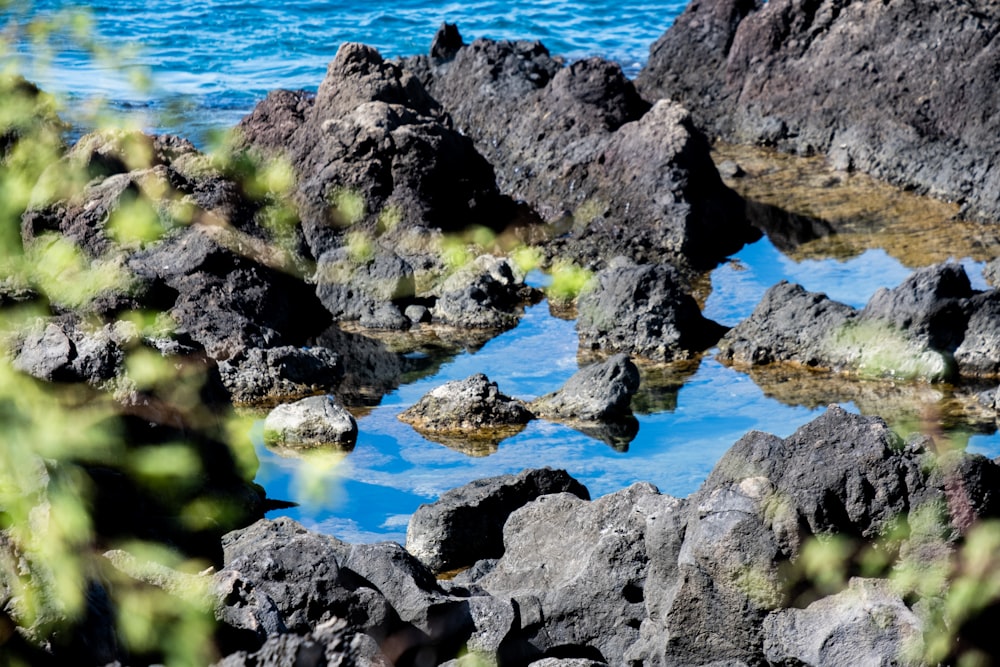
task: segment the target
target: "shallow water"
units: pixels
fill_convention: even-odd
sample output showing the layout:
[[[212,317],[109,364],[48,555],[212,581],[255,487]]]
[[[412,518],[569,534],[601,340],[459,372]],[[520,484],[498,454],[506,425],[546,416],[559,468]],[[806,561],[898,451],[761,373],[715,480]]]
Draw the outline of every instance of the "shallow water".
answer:
[[[635,402],[640,431],[627,448],[616,448],[564,426],[537,421],[492,451],[463,452],[426,440],[395,417],[436,385],[482,371],[507,394],[528,399],[557,389],[577,368],[577,341],[572,322],[553,317],[544,302],[527,310],[521,324],[474,351],[453,355],[429,374],[386,394],[377,405],[360,413],[358,447],[330,472],[323,460],[284,457],[262,446],[259,423],[253,436],[262,462],[258,479],[272,497],[298,501],[302,505],[282,512],[310,526],[352,541],[404,540],[407,517],[419,504],[472,479],[546,465],[568,469],[597,496],[640,480],[651,481],[664,492],[682,496],[696,489],[725,450],[751,428],[786,436],[833,403],[868,414],[882,414],[901,432],[925,431],[995,457],[1000,451],[992,415],[977,414],[970,388],[863,382],[778,370],[745,374],[719,364],[711,350],[698,362],[647,372]],[[686,2],[641,3],[547,0],[461,3],[412,0],[391,3],[302,0],[286,3],[159,0],[98,1],[88,5],[93,24],[88,33],[117,53],[102,63],[65,41],[46,65],[21,44],[26,74],[48,90],[66,96],[69,118],[83,124],[90,101],[99,96],[147,130],[176,132],[204,146],[212,133],[230,127],[272,88],[315,89],[342,41],[361,41],[376,46],[387,57],[426,52],[441,21],[457,22],[466,42],[478,37],[543,40],[551,52],[574,59],[596,54],[619,62],[631,76],[644,64],[650,45],[672,22]],[[755,210],[772,235],[744,249],[710,274],[705,315],[730,326],[747,317],[766,289],[784,278],[854,306],[863,305],[877,288],[896,286],[916,267],[951,258],[962,261],[977,287],[984,288],[979,263],[998,254],[998,228],[954,222],[955,207],[912,197],[857,175],[830,174],[820,160],[791,159],[747,149],[719,146],[716,158],[738,162],[750,176],[726,182],[759,205]],[[42,0],[21,11],[11,4],[0,19],[22,22],[72,7],[73,2]],[[139,92],[128,81],[132,74],[150,75],[152,86]]]
[[[884,415],[904,436],[916,430],[936,432],[944,426],[944,434],[960,446],[992,456],[1000,455],[1000,438],[962,420],[921,422],[924,414],[950,406],[952,388],[927,385],[896,386],[880,382],[839,381],[829,376],[816,377],[811,385],[796,377],[754,378],[718,363],[711,349],[698,363],[647,372],[634,406],[640,426],[636,437],[623,452],[562,425],[537,420],[517,435],[501,442],[493,454],[471,455],[425,439],[395,417],[435,386],[482,371],[506,394],[529,399],[557,389],[577,368],[577,340],[572,322],[553,317],[544,303],[528,308],[520,326],[491,340],[476,353],[462,353],[443,365],[438,372],[388,394],[378,406],[360,418],[358,446],[313,494],[305,492],[305,479],[317,472],[312,462],[280,456],[264,447],[258,433],[255,439],[262,466],[258,479],[272,496],[300,502],[300,507],[279,511],[309,526],[349,541],[405,540],[406,521],[419,504],[435,500],[442,492],[480,477],[517,472],[526,467],[550,466],[565,469],[584,483],[594,497],[612,492],[637,481],[650,481],[665,493],[683,497],[697,489],[721,455],[747,431],[754,429],[786,436],[836,402],[850,411]],[[871,249],[845,260],[795,260],[779,252],[767,238],[745,248],[711,274],[711,293],[704,308],[707,317],[732,326],[749,314],[767,288],[784,278],[857,307],[863,305],[877,288],[896,286],[911,270],[881,249]],[[978,261],[963,259],[967,271],[979,287],[985,287]],[[650,395],[649,388],[658,381],[666,387]],[[789,388],[784,394],[774,391],[775,384]]]

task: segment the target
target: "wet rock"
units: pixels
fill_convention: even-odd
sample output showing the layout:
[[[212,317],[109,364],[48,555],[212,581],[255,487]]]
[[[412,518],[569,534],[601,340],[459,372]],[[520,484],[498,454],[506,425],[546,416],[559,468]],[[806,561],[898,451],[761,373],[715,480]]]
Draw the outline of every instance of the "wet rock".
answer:
[[[332,447],[348,451],[352,450],[356,442],[358,430],[356,420],[337,399],[330,395],[310,397],[276,407],[268,415],[264,424],[264,441],[273,446],[293,448]]]
[[[663,264],[635,265],[627,262],[618,262],[598,273],[578,299],[579,316],[576,324],[582,349],[600,350],[606,353],[622,352],[656,361],[671,361],[690,358],[715,344],[724,331],[724,327],[704,318],[694,299],[681,290],[682,279],[672,267]]]
[[[459,231],[471,220],[490,226],[505,218],[510,206],[497,192],[492,168],[474,148],[472,142],[447,125],[438,106],[416,78],[383,59],[372,47],[348,43],[339,48],[314,99],[295,93],[273,93],[238,125],[244,145],[274,156],[277,151],[289,160],[298,176],[296,197],[304,233],[314,258],[343,244],[341,236],[347,226],[376,237],[392,228],[414,226]]]
[[[320,347],[300,348],[289,346],[268,349],[254,348],[247,349],[218,364],[220,376],[234,403],[255,405],[288,402],[319,393],[332,391],[344,376],[344,366],[342,358],[334,351]]]
[[[589,421],[601,421],[620,420],[633,414],[630,407],[631,398],[639,388],[640,377],[638,369],[625,354],[618,354],[604,362],[588,366],[575,373],[558,391],[539,398],[530,404],[530,408],[536,416],[548,419],[559,419]]]
[[[995,164],[998,154],[996,67],[1000,52],[989,37],[1000,23],[1000,14],[991,2],[979,0],[966,7],[940,1],[922,4],[784,0],[764,3],[753,0],[716,0],[691,4],[651,50],[649,62],[636,84],[647,99],[670,97],[690,108],[698,124],[714,135],[741,142],[769,144],[801,154],[828,153],[836,162],[936,196],[964,203],[966,213],[1000,219],[1000,204],[995,196],[1000,172],[985,165]],[[913,62],[928,63],[915,71]],[[834,75],[817,77],[818,70]]]
[[[708,145],[680,106],[664,102],[651,107],[640,99],[618,65],[594,57],[565,66],[538,42],[478,40],[458,50],[453,60],[444,65],[421,58],[406,60],[406,67],[424,78],[430,91],[495,167],[501,191],[528,203],[546,222],[557,223],[560,231],[549,252],[592,268],[602,268],[607,258],[621,253],[639,260],[652,261],[684,254],[696,263],[711,263],[737,248],[750,236],[741,212],[741,200],[724,186],[708,157]]]
[[[411,517],[407,530],[406,549],[434,572],[439,573],[468,566],[483,559],[500,557],[503,553],[503,525],[511,513],[539,496],[555,493],[571,493],[583,499],[589,499],[589,491],[564,471],[545,468],[525,470],[517,474],[480,479],[446,492],[436,502],[421,505]]]
[[[781,664],[792,662],[820,666],[855,664],[880,664],[919,665],[924,663],[916,657],[922,654],[924,625],[884,580],[853,578],[846,591],[818,600],[804,609],[784,609],[771,614],[764,620],[765,656],[770,663]]]
[[[491,431],[519,429],[534,417],[522,402],[502,394],[494,383],[482,374],[475,374],[464,380],[448,382],[436,388],[423,397],[415,404],[400,414],[399,418],[421,432],[451,434],[464,434],[471,438],[492,438]]]
[[[516,325],[519,319],[517,309],[534,297],[534,292],[524,284],[523,278],[508,259],[485,255],[477,258],[448,277],[441,287],[433,311],[433,316],[436,321],[458,327],[478,329],[509,329]]]
[[[512,598],[520,609],[520,629],[514,636],[520,643],[524,661],[554,652],[568,658],[588,658],[612,664],[624,664],[624,652],[638,637],[638,628],[645,615],[643,591],[647,561],[644,541],[645,523],[642,507],[661,497],[650,484],[638,484],[590,502],[567,493],[544,495],[511,514],[504,527],[504,555],[478,583],[492,595]]]

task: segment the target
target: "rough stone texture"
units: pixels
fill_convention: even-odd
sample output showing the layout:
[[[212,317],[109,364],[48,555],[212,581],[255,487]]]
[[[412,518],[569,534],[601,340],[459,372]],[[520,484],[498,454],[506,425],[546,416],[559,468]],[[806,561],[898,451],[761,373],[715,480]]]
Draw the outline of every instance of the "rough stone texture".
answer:
[[[415,293],[414,271],[407,262],[391,251],[380,249],[370,258],[354,258],[350,249],[345,247],[326,251],[318,260],[315,278],[319,298],[337,321],[373,319],[381,306],[398,310],[394,302],[413,297]]]
[[[475,628],[467,601],[446,594],[438,584],[431,571],[397,543],[385,542],[371,545],[349,545],[340,554],[341,565],[359,576],[370,585],[382,593],[402,620],[411,624],[426,636],[426,643],[443,644],[455,644],[449,649],[445,647],[438,648],[443,654],[454,653]]]
[[[788,608],[772,613],[764,620],[765,656],[771,664],[799,663],[824,667],[847,665],[886,665],[917,666],[925,663],[915,657],[922,653],[924,624],[904,603],[885,580],[853,578],[845,591],[817,601],[803,609]]]
[[[464,328],[485,329],[508,329],[516,326],[519,320],[518,309],[534,297],[534,292],[524,284],[523,277],[508,259],[485,255],[477,258],[448,277],[441,286],[437,300],[432,312],[435,321]]]
[[[230,394],[232,402],[240,404],[260,404],[289,402],[315,394],[331,392],[344,376],[343,360],[335,351],[321,347],[300,348],[289,346],[268,349],[254,348],[247,349],[222,362],[218,366],[222,382]]]
[[[639,386],[640,378],[638,369],[625,354],[617,354],[606,361],[588,366],[575,373],[559,390],[535,400],[529,406],[536,416],[549,419],[564,419],[590,421],[620,420],[632,414],[630,403]]]
[[[510,514],[539,496],[555,493],[571,493],[583,499],[590,499],[587,489],[563,470],[542,469],[527,469],[515,475],[506,475],[481,479],[445,492],[436,502],[420,505],[411,518],[407,528],[406,549],[434,572],[439,573],[464,567],[486,558],[499,558],[503,553],[503,527]]]
[[[351,631],[342,619],[334,619],[318,626],[307,635],[281,634],[270,636],[257,651],[236,651],[216,663],[213,667],[286,667],[290,665],[297,667],[330,667],[335,666],[390,667],[391,663],[379,651],[377,646],[371,638]]]
[[[290,519],[281,518],[274,520],[263,520],[227,535],[223,538],[224,566],[215,576],[218,586],[229,595],[222,598],[215,614],[231,618],[243,615],[242,609],[255,598],[275,607],[278,615],[265,608],[267,624],[275,625],[280,621],[289,632],[304,636],[319,625],[340,618],[379,641],[403,628],[398,616],[382,595],[339,564],[340,554],[348,547],[334,538],[310,532]]]
[[[418,430],[430,433],[466,433],[473,438],[477,436],[477,431],[522,426],[534,417],[521,401],[502,394],[494,383],[481,373],[477,373],[464,380],[448,382],[432,390],[411,407],[399,414],[399,419],[414,426]]]
[[[333,447],[348,451],[352,450],[356,442],[358,429],[355,419],[335,397],[330,395],[308,397],[292,403],[279,405],[268,414],[264,424],[264,441],[271,445],[292,448]]]
[[[230,248],[231,237],[224,231],[212,227],[194,225],[177,234],[168,236],[152,247],[129,258],[129,269],[152,283],[154,292],[161,294],[170,314],[178,325],[176,333],[179,337],[189,337],[204,347],[210,356],[221,362],[249,348],[265,348],[300,342],[312,332],[322,330],[330,319],[310,287],[294,276],[259,262],[253,257]]]
[[[841,329],[855,318],[856,310],[845,304],[831,300],[824,294],[808,292],[800,286],[782,281],[768,289],[749,317],[725,334],[719,342],[720,357],[724,360],[749,365],[763,365],[778,361],[793,361],[809,366],[830,366],[835,361],[828,341],[832,333]]]
[[[713,263],[741,246],[749,237],[740,199],[723,185],[708,156],[708,144],[679,105],[664,102],[651,107],[638,96],[618,65],[594,57],[565,66],[538,42],[477,40],[459,49],[452,60],[443,64],[424,57],[407,60],[405,66],[423,78],[431,93],[494,166],[502,191],[529,204],[548,222],[557,222],[562,234],[550,251],[592,268],[601,268],[608,257],[621,254],[646,261],[684,254],[696,263]]]
[[[516,635],[524,657],[541,657],[545,651],[566,657],[589,658],[613,664],[624,664],[624,652],[638,637],[638,627],[646,613],[642,598],[647,559],[643,537],[646,525],[642,507],[662,497],[650,484],[638,484],[590,502],[567,493],[542,496],[511,514],[504,527],[504,555],[478,583],[493,596],[511,597],[521,610],[520,630]]]
[[[592,282],[578,298],[578,318],[576,326],[582,348],[612,353],[623,352],[655,361],[671,361],[690,358],[714,345],[726,329],[703,317],[695,300],[681,290],[682,279],[676,271],[666,264],[640,265],[617,261],[612,266],[598,273]]]
[[[971,313],[961,342],[954,351],[954,359],[962,375],[975,376],[1000,376],[1000,292],[995,288],[985,292],[972,296],[968,303],[968,309]]]
[[[122,327],[107,325],[96,329],[84,326],[70,318],[63,317],[46,322],[39,321],[34,329],[28,331],[18,345],[13,361],[15,368],[36,378],[49,381],[72,382],[82,381],[97,384],[115,377],[120,371],[125,357],[122,347],[128,336]]]
[[[350,43],[341,46],[315,96],[285,92],[273,93],[238,125],[244,144],[270,154],[280,152],[290,161],[298,177],[296,198],[305,236],[314,258],[343,244],[340,237],[346,226],[369,233],[373,238],[395,226],[414,226],[460,230],[472,221],[492,227],[505,222],[511,205],[498,194],[492,167],[476,151],[470,140],[448,126],[437,105],[416,78],[385,60],[371,47]]]
[[[692,3],[651,50],[649,63],[637,79],[638,88],[647,99],[671,97],[691,109],[699,126],[730,140],[768,144],[799,153],[826,152],[833,161],[942,198],[963,202],[966,213],[1000,219],[1000,171],[994,167],[1000,150],[997,75],[1000,51],[992,38],[1000,25],[1000,10],[990,0],[910,2],[878,2],[867,0],[784,0],[759,3],[752,0],[705,0]]]
[[[994,334],[1000,313],[996,289],[975,293],[961,265],[946,263],[918,269],[894,289],[879,289],[863,309],[857,310],[783,281],[768,290],[750,317],[729,331],[719,343],[721,359],[743,365],[761,365],[780,361],[855,373],[863,376],[881,378],[945,380],[959,376],[995,376],[1000,369],[1000,339]]]

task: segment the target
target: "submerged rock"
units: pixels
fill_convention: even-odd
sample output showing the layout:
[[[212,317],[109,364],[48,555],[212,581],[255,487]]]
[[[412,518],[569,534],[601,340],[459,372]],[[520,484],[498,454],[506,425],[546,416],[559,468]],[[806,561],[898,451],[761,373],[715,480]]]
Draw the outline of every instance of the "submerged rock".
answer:
[[[276,407],[268,415],[264,424],[264,439],[269,445],[292,448],[333,447],[348,451],[353,449],[357,438],[358,428],[355,419],[335,397],[328,395],[311,397]]]
[[[649,62],[637,78],[636,85],[647,99],[672,98],[691,109],[697,125],[730,141],[771,145],[801,154],[826,153],[837,167],[857,169],[944,199],[962,202],[966,213],[1000,220],[1000,171],[995,168],[999,151],[997,76],[1000,51],[991,37],[1000,26],[1000,10],[988,0],[960,4],[938,1],[917,3],[816,1],[709,0],[691,4],[651,49]]]

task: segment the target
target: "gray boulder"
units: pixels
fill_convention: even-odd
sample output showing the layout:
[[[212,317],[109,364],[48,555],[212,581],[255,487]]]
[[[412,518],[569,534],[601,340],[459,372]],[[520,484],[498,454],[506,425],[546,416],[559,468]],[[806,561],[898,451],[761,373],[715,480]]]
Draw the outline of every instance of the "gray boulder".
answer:
[[[648,559],[643,538],[645,531],[645,509],[663,499],[650,484],[638,484],[590,502],[567,493],[544,495],[511,514],[504,527],[504,554],[478,584],[492,595],[512,598],[520,610],[520,627],[514,636],[520,643],[523,658],[540,658],[545,654],[594,659],[611,664],[625,664],[624,653],[638,638],[640,624],[646,613],[643,590]]]
[[[356,665],[360,667],[389,667],[392,663],[380,652],[376,643],[369,637],[352,631],[342,619],[334,619],[319,626],[306,635],[290,634],[271,635],[257,650],[234,652],[215,663],[213,667],[284,667],[292,664],[298,667],[327,667],[331,665]]]
[[[640,380],[639,371],[626,354],[617,354],[603,362],[590,365],[577,372],[556,392],[538,398],[529,405],[535,415],[546,419],[592,421],[621,420],[631,415],[630,400],[638,389]]]
[[[341,555],[348,546],[331,537],[310,532],[290,519],[281,518],[274,520],[261,520],[243,529],[227,534],[223,539],[224,558],[223,567],[215,576],[218,590],[224,593],[215,609],[219,620],[242,619],[235,628],[251,630],[259,637],[262,630],[272,637],[274,630],[306,635],[322,624],[344,618],[352,628],[369,635],[380,642],[395,633],[404,631],[404,625],[383,595],[340,564]],[[256,610],[248,616],[247,608]]]
[[[314,97],[285,91],[270,94],[238,127],[244,146],[267,155],[281,154],[290,161],[297,175],[296,197],[304,235],[314,258],[344,244],[342,236],[348,227],[374,238],[393,233],[391,228],[415,226],[459,231],[472,221],[492,227],[505,223],[510,206],[498,193],[492,167],[477,153],[470,140],[449,127],[438,105],[415,77],[386,61],[371,47],[350,43],[341,45]]]
[[[995,291],[975,294],[961,265],[946,263],[918,269],[894,289],[879,289],[863,309],[857,310],[783,281],[769,289],[750,316],[727,333],[719,343],[720,357],[727,362],[748,366],[791,361],[806,366],[849,372],[873,378],[944,380],[961,375],[992,375],[1000,365],[1000,348],[991,332],[991,322],[996,322]]]
[[[151,283],[154,293],[162,294],[170,314],[177,323],[176,335],[199,343],[216,360],[223,361],[249,348],[266,348],[297,343],[310,334],[325,327],[329,318],[312,289],[294,275],[259,262],[252,255],[236,252],[230,246],[237,241],[227,231],[208,226],[194,225],[168,237],[129,258],[128,266],[136,274]]]
[[[802,154],[826,153],[832,161],[944,199],[963,202],[966,214],[1000,219],[999,172],[995,167],[999,150],[997,76],[1000,50],[990,37],[1000,25],[1000,11],[990,0],[874,3],[833,0],[806,1],[710,0],[691,4],[651,49],[649,61],[635,85],[647,99],[672,98],[691,109],[697,125],[730,141],[765,144]]]
[[[924,648],[924,624],[893,590],[887,580],[853,578],[845,591],[819,600],[803,609],[789,608],[773,612],[764,620],[765,656],[771,664],[797,663],[823,667],[846,665],[897,666],[915,666],[925,664],[920,658]]]
[[[322,447],[332,447],[348,451],[352,450],[356,442],[358,429],[355,419],[337,399],[330,395],[308,397],[292,403],[279,405],[268,414],[264,424],[264,439],[269,445],[294,449]]]
[[[494,166],[501,191],[528,203],[546,222],[557,223],[558,232],[549,249],[551,255],[567,258],[593,269],[603,267],[607,259],[621,253],[642,261],[660,261],[685,255],[696,263],[712,263],[741,246],[750,235],[742,213],[742,201],[723,185],[708,156],[708,145],[680,106],[664,102],[653,107],[642,101],[618,65],[593,57],[565,66],[538,42],[477,40],[459,48],[447,63],[424,57],[409,59],[403,64],[423,79],[429,90]]]
[[[502,394],[495,383],[491,382],[485,375],[478,373],[464,380],[448,382],[434,389],[409,408],[399,414],[398,418],[423,433],[446,435],[462,434],[472,439],[494,440],[498,435],[506,436],[518,431],[534,417],[522,402]]]
[[[254,405],[282,403],[295,400],[319,393],[332,391],[344,376],[343,360],[337,353],[322,347],[301,348],[289,346],[267,349],[249,348],[218,364],[221,379],[234,403]]]
[[[576,326],[582,348],[611,354],[621,352],[661,362],[692,358],[717,342],[725,328],[703,317],[696,301],[682,290],[683,280],[676,270],[665,264],[634,265],[627,261],[617,261],[610,267],[599,272],[578,299],[579,314]]]
[[[358,257],[347,247],[327,251],[319,258],[314,279],[317,285],[317,295],[336,320],[364,320],[373,318],[381,307],[396,308],[392,304],[397,301],[414,297],[415,291],[414,272],[408,263],[391,251],[379,249],[370,257]]]
[[[411,517],[407,530],[406,549],[436,574],[468,566],[482,559],[500,557],[503,553],[503,526],[511,513],[542,495],[567,492],[589,500],[588,490],[564,471],[545,468],[525,470],[517,474],[479,479],[446,492],[435,502],[420,505]]]
[[[45,321],[39,320],[15,345],[16,352],[13,359],[13,365],[16,369],[42,380],[66,382],[86,382],[96,385],[116,377],[121,372],[125,357],[123,346],[131,337],[123,326],[104,325],[98,328],[86,326],[72,318],[63,317]]]

